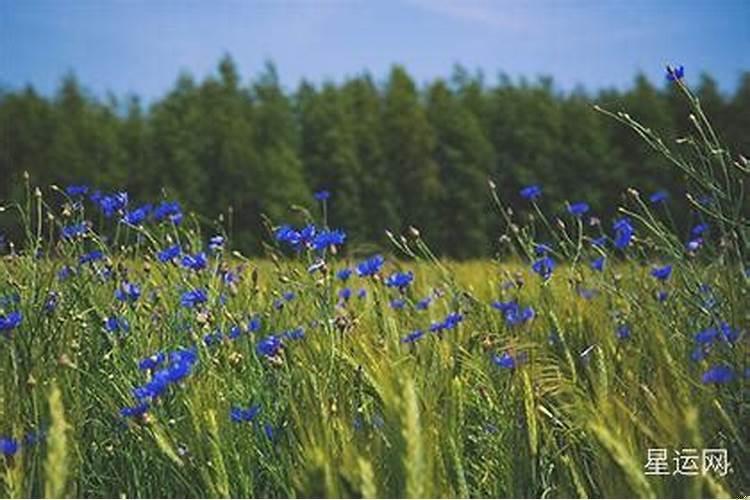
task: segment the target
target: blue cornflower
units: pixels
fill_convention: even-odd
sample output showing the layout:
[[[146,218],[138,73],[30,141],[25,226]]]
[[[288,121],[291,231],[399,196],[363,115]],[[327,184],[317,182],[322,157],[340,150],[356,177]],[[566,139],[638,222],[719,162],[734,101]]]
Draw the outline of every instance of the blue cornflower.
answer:
[[[413,281],[414,277],[413,272],[410,271],[406,273],[399,272],[395,272],[388,277],[385,281],[386,286],[398,288],[403,291]]]
[[[184,255],[181,262],[183,267],[191,269],[195,271],[199,271],[207,267],[207,256],[205,252],[201,252],[194,255]]]
[[[275,232],[275,237],[278,242],[286,243],[295,248],[299,246],[302,240],[300,233],[293,228],[289,225],[281,225]]]
[[[463,319],[463,315],[458,312],[453,312],[448,314],[443,322],[443,329],[452,329],[458,325]]]
[[[66,239],[73,239],[84,234],[88,231],[88,226],[86,222],[80,222],[82,223],[66,226],[62,228],[62,237]]]
[[[672,265],[666,265],[662,267],[655,267],[652,269],[650,274],[655,278],[662,281],[666,281],[670,277],[672,270]]]
[[[710,343],[714,341],[718,335],[718,330],[714,327],[709,327],[697,333],[694,338],[697,343],[702,344],[706,344]]]
[[[149,357],[145,358],[140,361],[138,365],[140,370],[153,370],[157,368],[166,361],[166,356],[164,352],[159,352]]]
[[[56,292],[50,292],[47,297],[45,301],[43,306],[43,310],[45,314],[50,315],[55,311],[59,302],[59,294]]]
[[[248,327],[248,331],[252,333],[260,330],[262,324],[260,316],[256,315],[249,320]]]
[[[126,223],[135,226],[141,225],[144,222],[151,212],[152,207],[148,204],[139,207],[126,213],[125,214],[122,220]]]
[[[178,224],[182,221],[183,215],[180,204],[178,202],[170,201],[164,201],[153,209],[153,217],[158,223],[168,218],[172,223]]]
[[[547,280],[550,278],[555,267],[555,262],[550,256],[545,256],[535,261],[532,265],[532,270],[543,278],[543,280]]]
[[[130,327],[128,321],[124,318],[116,316],[111,316],[106,318],[104,327],[107,332],[112,333],[125,333],[129,332]]]
[[[119,300],[125,302],[125,301],[134,302],[140,298],[141,294],[141,288],[136,284],[128,282],[123,282],[121,286],[115,291],[115,297]]]
[[[60,281],[64,281],[65,280],[75,273],[74,269],[71,267],[67,265],[63,265],[60,269],[57,274],[57,276]]]
[[[124,418],[133,418],[140,417],[146,413],[149,409],[149,405],[146,401],[139,404],[131,407],[124,407],[120,409],[120,415]]]
[[[216,235],[216,236],[211,237],[209,241],[209,247],[212,251],[216,251],[223,248],[225,243],[225,241],[224,237],[220,235]]]
[[[341,289],[338,294],[338,296],[341,300],[345,302],[349,300],[351,296],[352,292],[350,288],[346,287],[346,288]]]
[[[318,201],[325,201],[329,199],[331,195],[329,191],[325,190],[321,190],[314,193],[314,198]]]
[[[299,340],[304,338],[304,330],[301,326],[297,328],[291,329],[287,331],[283,334],[283,338],[290,340]]]
[[[403,343],[412,343],[424,336],[424,332],[421,330],[415,330],[410,333],[401,339],[402,344]]]
[[[492,307],[502,312],[508,326],[516,326],[532,320],[535,315],[533,308],[529,306],[525,308],[522,308],[517,301],[513,300],[514,301],[502,302],[497,301],[492,303]]]
[[[221,343],[223,336],[220,331],[215,331],[215,332],[204,335],[203,340],[204,344],[208,347]]]
[[[250,422],[254,420],[261,410],[261,405],[255,404],[245,409],[239,406],[233,406],[230,410],[230,418],[234,423]]]
[[[15,455],[18,451],[19,447],[18,441],[11,437],[6,436],[2,436],[0,439],[0,453],[7,457]]]
[[[266,437],[269,441],[273,441],[275,434],[275,432],[274,428],[270,423],[266,422],[263,426],[263,430]]]
[[[346,232],[339,230],[332,230],[330,231],[322,231],[315,236],[312,241],[312,245],[315,250],[321,251],[333,246],[338,246],[343,245],[346,239]]]
[[[731,382],[734,378],[735,374],[731,367],[720,364],[719,365],[715,365],[708,369],[702,376],[702,383],[707,384],[723,384]]]
[[[357,266],[357,271],[359,276],[362,277],[372,276],[378,273],[383,265],[385,261],[381,255],[377,254],[361,262]]]
[[[256,347],[258,354],[268,357],[273,357],[277,355],[282,347],[282,343],[280,338],[273,335],[271,335],[259,341]]]
[[[604,248],[606,245],[608,238],[606,235],[602,235],[602,236],[595,238],[594,237],[591,241],[592,246],[594,246],[600,248]]]
[[[703,238],[697,238],[690,240],[686,245],[686,250],[689,252],[695,252],[701,248],[704,242]]]
[[[605,261],[606,260],[604,256],[601,256],[597,258],[593,260],[592,260],[590,264],[592,269],[597,270],[595,271],[603,272]]]
[[[521,197],[529,201],[534,200],[540,197],[542,193],[541,187],[537,185],[531,185],[525,187],[520,190]]]
[[[344,268],[337,272],[337,278],[342,281],[347,281],[351,275],[352,274],[352,270],[348,268]]]
[[[697,237],[702,235],[709,229],[709,225],[706,223],[702,223],[695,225],[691,230],[691,234],[693,237]]]
[[[537,243],[534,247],[535,254],[538,256],[542,256],[546,255],[551,252],[552,252],[552,248],[548,245],[543,243]]]
[[[239,326],[235,325],[231,327],[230,328],[228,334],[227,332],[227,337],[232,340],[236,339],[242,334],[242,330]]]
[[[625,324],[620,324],[616,329],[616,335],[619,340],[626,340],[630,338],[631,336],[631,329],[629,325]]]
[[[181,254],[181,247],[176,244],[165,249],[157,253],[157,257],[159,261],[164,263],[172,261],[176,258]]]
[[[740,331],[731,327],[727,322],[720,322],[719,328],[722,340],[727,341],[725,342],[733,343],[737,341],[740,335]]]
[[[116,213],[124,209],[128,203],[128,194],[124,192],[119,192],[114,194],[97,196],[96,202],[97,202],[105,217],[110,218]]]
[[[493,362],[498,366],[502,368],[508,369],[512,369],[516,368],[516,361],[508,352],[504,352],[501,356],[493,355]]]
[[[661,302],[665,302],[667,300],[668,296],[668,292],[663,290],[661,290],[656,293],[656,297],[657,301]]]
[[[289,302],[295,299],[296,295],[293,291],[287,291],[282,294],[285,301]]]
[[[581,217],[590,210],[590,206],[585,202],[576,202],[568,205],[568,212],[572,215],[576,217]]]
[[[428,309],[432,301],[432,298],[428,296],[418,301],[415,306],[417,310],[424,310]]]
[[[622,250],[629,246],[633,238],[635,232],[629,218],[624,217],[617,220],[613,223],[613,228],[615,232],[614,244],[616,248]]]
[[[188,307],[192,308],[199,304],[207,302],[207,297],[206,292],[202,289],[196,289],[184,292],[181,297],[181,306]]]
[[[360,288],[357,293],[357,297],[360,299],[364,299],[367,295],[367,292],[365,288]]]
[[[0,314],[0,332],[6,332],[14,329],[20,326],[22,322],[22,313],[19,311],[15,311],[4,315]]]
[[[94,250],[90,252],[83,255],[79,257],[79,264],[83,265],[89,263],[95,262],[103,259],[104,255],[101,250]]]
[[[65,190],[67,195],[73,198],[77,197],[81,197],[85,196],[88,192],[89,188],[85,185],[69,185]]]
[[[649,199],[652,204],[656,204],[665,202],[669,197],[669,195],[667,191],[663,190],[661,190],[654,192],[649,198]]]
[[[684,78],[684,67],[685,66],[681,65],[678,67],[667,66],[666,71],[666,76],[667,80],[672,82],[680,80]]]
[[[391,308],[395,310],[399,310],[403,309],[406,303],[404,299],[398,298],[391,300],[390,303]]]

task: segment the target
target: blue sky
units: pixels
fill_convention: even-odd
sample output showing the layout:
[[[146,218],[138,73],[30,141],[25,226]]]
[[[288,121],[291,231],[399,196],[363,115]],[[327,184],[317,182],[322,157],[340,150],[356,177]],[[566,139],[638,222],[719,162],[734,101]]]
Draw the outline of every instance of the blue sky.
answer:
[[[88,89],[101,96],[108,90],[118,95],[133,92],[152,100],[164,94],[184,69],[200,79],[214,71],[218,59],[227,52],[233,56],[245,81],[260,71],[266,59],[274,60],[285,87],[294,88],[302,77],[318,82],[328,79],[337,81],[368,69],[377,79],[384,78],[391,64],[400,62],[421,83],[440,76],[449,76],[455,63],[483,70],[489,83],[502,71],[513,77],[552,75],[559,89],[569,90],[580,84],[590,89],[612,86],[627,87],[640,69],[653,81],[662,81],[664,63],[684,64],[691,80],[701,71],[710,71],[724,91],[733,91],[741,71],[750,69],[750,0],[629,0],[625,1],[417,0],[226,1],[0,0],[0,85],[16,88],[29,82],[45,93],[53,92],[65,72],[72,69]]]

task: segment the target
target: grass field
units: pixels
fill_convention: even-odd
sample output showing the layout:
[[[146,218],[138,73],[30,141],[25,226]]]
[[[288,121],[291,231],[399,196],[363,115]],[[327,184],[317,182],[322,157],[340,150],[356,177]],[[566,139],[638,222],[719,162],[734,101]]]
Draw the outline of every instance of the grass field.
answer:
[[[29,192],[26,204],[3,209],[18,212],[27,233],[24,251],[7,251],[0,266],[0,496],[171,497],[321,496],[410,497],[737,497],[750,494],[750,404],[748,399],[750,298],[746,260],[748,228],[742,198],[735,213],[734,183],[747,177],[739,163],[716,188],[717,209],[704,209],[688,243],[657,218],[659,200],[649,203],[631,190],[635,210],[611,227],[585,223],[588,207],[570,203],[559,231],[539,213],[535,224],[547,223],[549,241],[537,241],[538,227],[522,225],[504,208],[506,256],[498,260],[457,263],[438,260],[415,230],[393,238],[392,254],[345,253],[343,233],[329,230],[321,220],[316,229],[275,226],[266,259],[248,259],[231,250],[230,240],[204,233],[175,205],[164,202],[146,211],[128,207],[119,194],[90,196],[80,187]],[[724,450],[729,463],[705,462],[705,450]],[[660,450],[664,450],[665,475],[651,475]],[[529,210],[539,212],[531,189]]]

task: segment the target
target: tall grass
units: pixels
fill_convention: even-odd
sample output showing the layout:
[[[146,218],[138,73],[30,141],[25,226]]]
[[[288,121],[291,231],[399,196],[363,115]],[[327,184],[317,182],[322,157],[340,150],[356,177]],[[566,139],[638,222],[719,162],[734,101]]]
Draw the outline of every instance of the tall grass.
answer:
[[[495,188],[491,190],[507,228],[501,239],[514,256],[486,262],[455,263],[438,260],[416,230],[393,237],[394,253],[375,276],[340,280],[335,273],[366,256],[270,247],[267,259],[248,259],[223,244],[210,250],[205,270],[192,271],[175,261],[160,262],[156,253],[178,242],[184,256],[206,247],[196,219],[134,225],[105,218],[74,238],[58,239],[60,229],[92,218],[86,206],[56,187],[49,197],[27,185],[28,203],[4,207],[18,212],[28,232],[24,250],[11,252],[0,262],[0,316],[21,311],[21,325],[0,332],[0,435],[20,441],[20,450],[0,458],[0,496],[153,496],[576,497],[715,497],[747,495],[750,488],[750,437],[747,368],[750,297],[748,290],[748,212],[744,192],[749,165],[721,148],[695,97],[678,81],[692,110],[696,131],[674,145],[625,114],[613,113],[686,174],[691,203],[715,232],[705,236],[698,249],[687,248],[680,229],[634,189],[622,211],[632,219],[636,237],[624,250],[590,245],[606,229],[567,215],[553,221],[536,201],[530,203],[531,226],[504,207]],[[732,465],[728,475],[647,476],[644,469],[648,448],[726,448]],[[154,373],[139,369],[137,362],[158,352],[195,346],[198,362],[136,417],[121,416],[121,409],[135,405],[132,389],[145,384]],[[694,360],[696,333],[725,323],[739,336],[731,341],[715,340],[703,358]],[[546,280],[530,269],[542,233],[558,265]],[[514,300],[534,308],[534,317],[514,325],[491,303]],[[705,372],[717,364],[730,367],[735,377],[725,384],[702,383]],[[400,291],[384,281],[395,270],[412,270],[415,280]],[[208,301],[194,308],[181,305],[182,293],[197,288],[206,289]],[[273,333],[282,338],[283,349],[270,356],[258,344]],[[116,300],[124,282],[141,285],[137,300]],[[231,419],[233,407],[245,409],[258,404],[260,412],[240,423]],[[672,275],[662,282],[649,273],[656,263],[672,263]],[[456,312],[462,319],[433,333],[428,328]],[[79,265],[80,256],[97,248],[105,253],[101,260]],[[589,267],[589,261],[604,254],[608,262],[601,273]],[[106,328],[112,317],[126,321],[128,329]],[[75,269],[69,278],[58,275],[64,265]],[[414,341],[404,341],[415,329],[425,332]],[[698,203],[698,193],[711,195],[712,203]],[[304,337],[283,333],[304,326]],[[424,310],[415,306],[426,296],[432,300]],[[223,335],[216,343],[204,337],[218,331]],[[405,301],[402,310],[391,307],[393,298]],[[347,301],[339,295],[344,288],[352,289]],[[257,316],[261,329],[247,326]]]

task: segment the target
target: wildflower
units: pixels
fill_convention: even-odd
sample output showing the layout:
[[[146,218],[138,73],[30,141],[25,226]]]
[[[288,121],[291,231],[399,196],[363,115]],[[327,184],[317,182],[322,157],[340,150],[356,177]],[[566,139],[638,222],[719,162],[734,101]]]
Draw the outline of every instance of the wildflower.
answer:
[[[629,246],[632,241],[635,232],[629,218],[624,217],[617,220],[613,223],[613,228],[615,232],[614,244],[616,248],[622,250]]]
[[[665,302],[667,300],[668,296],[668,292],[663,290],[661,290],[656,293],[656,297],[657,301],[661,302]]]
[[[516,361],[508,352],[504,352],[501,356],[493,355],[493,362],[498,366],[502,368],[508,369],[512,369],[516,368]]]
[[[535,249],[535,254],[538,256],[544,256],[553,251],[552,250],[552,249],[549,245],[541,243],[537,243],[539,244],[535,244],[534,251]]]
[[[294,292],[292,291],[287,291],[283,293],[283,297],[285,301],[289,302],[295,299],[296,296]]]
[[[315,250],[321,251],[327,248],[344,244],[347,235],[341,230],[333,230],[331,231],[322,231],[315,236],[312,241],[312,245]]]
[[[352,274],[352,270],[348,268],[344,268],[337,272],[337,278],[342,281],[347,281],[351,275]]]
[[[666,77],[668,81],[674,82],[680,80],[684,78],[684,67],[685,66],[681,65],[675,68],[667,65],[666,72]]]
[[[127,282],[123,282],[121,286],[115,291],[115,296],[118,300],[123,301],[133,302],[137,301],[141,294],[141,288],[136,284],[131,283]]]
[[[180,204],[178,202],[162,201],[153,211],[153,217],[158,222],[168,219],[175,224],[179,224],[183,220],[183,215]]]
[[[409,273],[395,272],[385,280],[386,286],[398,288],[403,291],[412,282],[414,277],[413,272],[409,271]]]
[[[350,288],[346,287],[346,288],[341,289],[338,294],[338,297],[344,302],[348,301],[350,299],[352,292]]]
[[[122,221],[128,224],[135,226],[141,225],[147,218],[151,211],[151,205],[144,205],[134,210],[127,212],[123,217]]]
[[[188,291],[184,292],[181,297],[181,306],[186,307],[193,308],[200,304],[207,302],[207,297],[206,292],[202,289],[195,289]]]
[[[139,362],[138,366],[140,370],[153,370],[157,368],[166,361],[166,356],[164,352],[159,352],[151,356],[143,359]]]
[[[595,238],[591,240],[592,246],[600,248],[604,248],[608,239],[607,235],[602,235],[602,236]]]
[[[273,335],[270,335],[259,342],[256,347],[256,351],[261,355],[268,357],[273,357],[277,355],[282,347],[281,339]]]
[[[194,255],[186,255],[183,257],[181,262],[183,267],[191,269],[195,271],[199,271],[207,267],[207,257],[205,252],[201,252]]]
[[[598,293],[599,292],[595,289],[586,288],[581,286],[576,286],[576,290],[579,295],[580,296],[586,300],[590,300],[594,298]]]
[[[723,384],[731,382],[735,376],[734,371],[728,366],[719,364],[721,365],[715,365],[708,369],[702,376],[702,384]]]
[[[258,414],[259,414],[261,410],[261,405],[255,404],[245,409],[241,407],[237,406],[233,406],[230,410],[230,417],[232,421],[236,423],[249,422],[253,421]]]
[[[539,259],[532,264],[532,270],[536,273],[541,276],[544,281],[548,280],[551,276],[555,266],[555,262],[550,256],[546,256]]]
[[[403,343],[412,343],[424,336],[424,332],[421,330],[415,330],[410,333],[401,339],[402,344]]]
[[[204,335],[203,340],[204,344],[208,347],[215,345],[220,343],[223,337],[222,333],[219,331],[215,331],[215,332]]]
[[[670,277],[672,270],[672,265],[666,265],[662,267],[656,267],[651,270],[651,275],[655,278],[661,281],[666,281]]]
[[[261,320],[259,316],[255,315],[250,320],[248,326],[248,331],[252,333],[253,332],[259,331],[262,325]]]
[[[590,208],[588,204],[584,202],[578,202],[568,205],[568,212],[572,215],[576,217],[582,217],[585,213],[589,212]]]
[[[149,405],[146,401],[139,404],[131,407],[124,407],[120,409],[120,415],[124,418],[131,418],[140,417],[146,413],[149,409]]]
[[[463,315],[458,312],[454,312],[448,314],[443,322],[443,329],[452,329],[458,325],[463,319]]]
[[[707,232],[710,226],[706,223],[701,223],[694,226],[691,230],[691,236],[696,237],[700,236]]]
[[[124,192],[120,192],[110,195],[101,195],[96,197],[96,201],[106,218],[111,218],[115,213],[124,209],[128,203],[128,194]]]
[[[733,343],[737,341],[740,335],[739,330],[732,328],[729,324],[725,322],[720,322],[719,329],[722,340],[727,341],[725,342]]]
[[[390,301],[390,305],[392,309],[396,310],[400,310],[403,309],[406,303],[404,299],[398,298]]]
[[[367,292],[365,288],[360,288],[357,293],[357,297],[360,299],[364,299],[367,295]]]
[[[432,298],[428,296],[418,301],[415,306],[417,310],[424,310],[428,309],[429,305],[431,304]]]
[[[94,250],[90,252],[83,255],[79,257],[79,263],[82,265],[89,263],[92,263],[96,261],[102,260],[104,256],[102,250]]]
[[[703,244],[704,240],[701,238],[697,238],[690,240],[686,245],[686,250],[691,253],[695,252],[701,248]]]
[[[73,239],[80,236],[84,234],[88,231],[88,226],[86,222],[80,222],[82,223],[67,226],[63,227],[62,231],[62,237],[66,239]]]
[[[268,422],[263,425],[263,430],[266,437],[269,441],[273,441],[275,433],[273,426],[269,423]]]
[[[283,336],[285,339],[292,340],[299,340],[303,338],[304,338],[304,329],[300,327],[292,329],[291,329],[285,332]]]
[[[649,197],[649,201],[653,204],[657,204],[665,202],[669,197],[669,195],[667,191],[663,190],[660,190],[655,192]]]
[[[525,199],[530,201],[535,200],[541,196],[542,192],[540,186],[536,185],[527,186],[520,190],[521,197]]]
[[[514,301],[502,302],[496,301],[492,303],[492,307],[500,311],[504,315],[507,326],[516,326],[529,321],[534,318],[535,313],[532,307],[521,308],[517,301],[513,300]]]
[[[212,251],[216,251],[223,248],[225,242],[224,237],[220,235],[216,235],[216,236],[211,237],[209,241],[209,247]]]
[[[164,263],[172,261],[176,258],[181,254],[181,247],[178,245],[173,245],[157,253],[157,257],[160,262]]]
[[[69,185],[65,191],[68,196],[72,198],[83,197],[88,193],[89,188],[85,185]]]
[[[107,332],[112,333],[125,333],[129,332],[130,327],[128,321],[124,318],[116,316],[111,316],[106,318],[104,327]]]
[[[701,344],[705,344],[710,343],[714,341],[718,335],[718,330],[714,327],[709,327],[697,333],[694,338],[697,343]]]
[[[65,265],[60,268],[60,269],[57,274],[57,276],[60,281],[64,281],[65,280],[69,277],[74,274],[75,271],[70,266],[66,265]]]
[[[300,233],[288,225],[283,225],[276,230],[275,235],[276,240],[280,242],[286,243],[295,248],[299,246],[302,240]]]
[[[616,335],[619,340],[626,340],[630,338],[631,336],[631,330],[630,326],[625,324],[622,324],[617,327],[616,331]]]
[[[7,332],[14,329],[19,327],[22,322],[22,313],[19,311],[15,311],[4,315],[0,314],[0,332]]]
[[[381,255],[378,254],[373,256],[358,264],[357,269],[358,275],[361,277],[373,276],[379,272],[385,261]]]
[[[321,190],[314,193],[314,197],[317,201],[321,201],[322,202],[328,200],[330,197],[330,192],[326,190]]]
[[[0,452],[7,457],[13,456],[18,452],[19,446],[18,441],[11,437],[6,436],[2,436],[0,439]]]
[[[597,258],[593,260],[592,260],[590,264],[592,269],[597,270],[595,271],[603,272],[603,270],[605,262],[605,256],[601,256]]]
[[[50,315],[54,312],[57,307],[59,300],[59,294],[55,292],[50,292],[47,297],[43,306],[43,310],[45,314]]]

